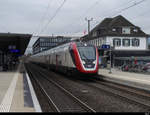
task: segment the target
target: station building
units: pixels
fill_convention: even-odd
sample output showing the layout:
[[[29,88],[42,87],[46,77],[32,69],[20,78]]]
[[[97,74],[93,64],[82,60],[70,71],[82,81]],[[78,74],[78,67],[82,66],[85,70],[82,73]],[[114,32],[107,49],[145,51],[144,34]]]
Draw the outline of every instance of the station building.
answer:
[[[13,69],[13,65],[14,67],[18,62],[20,60],[18,60],[20,56],[24,55],[26,49],[32,35],[30,34],[25,34],[9,33],[0,33],[0,71],[4,71],[11,70]]]
[[[141,27],[136,26],[129,21],[125,18],[122,16],[120,15],[113,18],[106,18],[91,31],[90,31],[89,35],[83,36],[82,39],[81,37],[82,41],[96,45],[98,48],[100,56],[101,59],[105,60],[104,63],[110,59],[110,49],[111,48],[111,60],[115,66],[120,66],[129,61],[127,60],[134,60],[136,57],[136,60],[141,61],[150,61],[150,51],[148,47],[148,39],[149,35],[144,32],[139,28]],[[108,49],[102,47],[106,45],[108,45],[111,47]]]
[[[40,36],[37,40],[33,45],[32,48],[33,54],[35,54],[45,50],[50,49],[64,43],[70,42],[72,39],[72,37],[58,36]]]

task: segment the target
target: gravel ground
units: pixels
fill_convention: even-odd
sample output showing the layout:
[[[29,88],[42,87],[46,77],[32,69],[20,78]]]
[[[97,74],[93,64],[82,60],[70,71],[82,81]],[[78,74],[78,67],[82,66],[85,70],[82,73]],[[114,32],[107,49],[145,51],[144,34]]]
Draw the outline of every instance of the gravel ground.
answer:
[[[75,103],[77,102],[73,100],[70,96],[66,95],[66,93],[65,93],[57,87],[52,83],[47,81],[47,80],[42,78],[41,80],[41,78],[38,80],[42,81],[41,83],[46,90],[48,94],[59,109],[61,112],[75,112],[73,111],[80,112],[84,112],[83,110],[78,103]]]
[[[47,102],[47,98],[46,100],[44,94],[43,96],[41,90],[40,89],[37,85],[33,78],[29,75],[30,78],[34,89],[36,94],[37,98],[39,101],[42,111],[43,112],[53,112],[53,110],[49,108],[49,104]]]
[[[87,111],[83,109],[78,103],[78,102],[71,97],[55,85],[51,82],[50,82],[41,75],[40,73],[36,72],[35,75],[38,80],[46,91],[55,104],[61,112],[85,112]]]
[[[52,72],[50,72],[49,75],[50,75],[50,79],[52,79],[74,94],[75,96],[79,98],[97,111],[100,112],[145,112],[149,111],[148,108],[144,108],[138,105],[133,104],[135,103],[130,103],[125,100],[123,100],[114,95],[114,96],[111,95],[103,91],[98,90],[93,88],[86,85],[88,82],[88,84],[92,84],[92,81],[84,81],[79,79],[79,80],[74,79],[66,77],[63,77],[63,76],[59,74],[59,75]]]
[[[119,98],[118,97],[118,96],[113,95],[113,96],[109,93],[104,92],[106,91],[96,89],[96,88],[91,87],[88,85],[86,84],[92,84],[93,82],[89,80],[85,80],[77,79],[66,77],[62,75],[58,74],[56,74],[53,72],[46,72],[45,69],[43,73],[47,74],[50,77],[48,78],[53,80],[62,86],[69,91],[74,95],[80,99],[92,108],[96,110],[98,112],[145,112],[149,111],[148,108],[145,108],[141,106],[137,105],[133,103],[127,102],[126,100]],[[55,94],[54,98],[56,96],[58,95],[60,99],[58,101],[60,104],[60,106],[62,102],[63,101],[61,100],[65,98],[63,96],[59,96],[60,95],[58,93],[56,94],[56,88],[54,91],[54,87],[48,92],[51,92],[51,95]],[[42,69],[39,70],[43,71]],[[67,104],[69,104],[68,102]]]

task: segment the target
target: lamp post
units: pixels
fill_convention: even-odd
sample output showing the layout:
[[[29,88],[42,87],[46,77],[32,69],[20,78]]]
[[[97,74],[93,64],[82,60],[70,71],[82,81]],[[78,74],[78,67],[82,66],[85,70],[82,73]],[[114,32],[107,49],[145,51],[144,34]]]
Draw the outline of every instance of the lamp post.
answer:
[[[112,73],[111,68],[111,62],[112,64],[111,59],[111,51],[112,53],[111,45],[111,41],[110,43],[108,42],[105,43],[107,44],[108,43],[110,46],[109,50],[110,54],[109,52],[110,56],[110,63],[109,74],[111,74]]]
[[[90,34],[90,21],[93,21],[93,18],[89,19],[85,18],[85,19],[88,23],[88,39],[90,37],[89,32]]]
[[[111,62],[112,64],[111,59],[111,42],[110,44],[110,66],[109,73],[111,74],[112,73],[111,68]]]

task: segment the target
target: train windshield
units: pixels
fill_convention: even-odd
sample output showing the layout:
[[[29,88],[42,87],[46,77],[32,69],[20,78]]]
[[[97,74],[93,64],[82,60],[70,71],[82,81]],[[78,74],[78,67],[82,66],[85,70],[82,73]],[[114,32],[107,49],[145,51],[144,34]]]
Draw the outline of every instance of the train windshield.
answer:
[[[82,60],[95,60],[96,58],[96,51],[94,47],[89,46],[87,47],[78,47],[78,49],[80,56]]]

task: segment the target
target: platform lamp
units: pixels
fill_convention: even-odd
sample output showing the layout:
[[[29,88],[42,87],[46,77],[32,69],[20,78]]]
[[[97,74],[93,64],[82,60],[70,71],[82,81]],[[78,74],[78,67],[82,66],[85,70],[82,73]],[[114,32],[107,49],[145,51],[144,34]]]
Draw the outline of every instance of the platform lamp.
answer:
[[[90,22],[93,21],[93,18],[88,19],[87,16],[85,19],[88,23],[88,39],[90,36]]]
[[[111,68],[111,62],[112,64],[111,59],[111,49],[112,51],[111,46],[111,42],[110,44],[110,49],[109,47],[110,51],[110,65],[109,74],[111,74],[112,73]]]
[[[109,74],[111,74],[112,73],[111,68],[111,62],[112,64],[111,59],[111,49],[112,51],[111,46],[111,42],[105,42],[107,43],[105,44],[109,43],[107,44],[110,45],[109,51],[110,53],[110,63]]]

